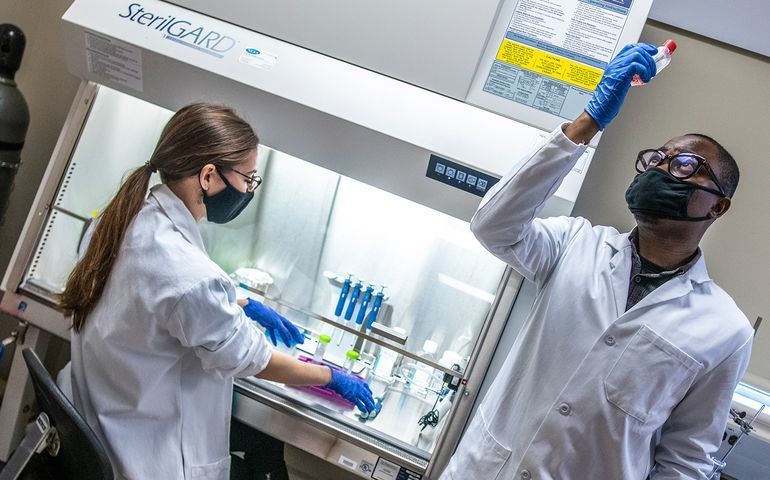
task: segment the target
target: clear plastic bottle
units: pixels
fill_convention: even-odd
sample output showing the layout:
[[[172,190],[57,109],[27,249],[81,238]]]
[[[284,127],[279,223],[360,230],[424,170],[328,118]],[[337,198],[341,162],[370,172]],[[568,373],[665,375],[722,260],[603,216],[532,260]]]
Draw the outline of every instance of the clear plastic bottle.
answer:
[[[390,379],[392,376],[395,368],[401,365],[401,355],[386,347],[381,346],[372,366],[372,373],[383,379]],[[394,327],[393,330],[405,335],[407,331],[399,327]]]
[[[424,358],[428,359],[432,361],[437,361],[436,353],[438,348],[438,344],[431,340],[426,340],[423,345],[422,351],[418,352],[418,355]]]
[[[435,369],[419,362],[413,361],[402,367],[402,373],[406,376],[407,386],[415,392],[421,393],[425,393],[426,389],[432,385],[432,377],[436,374]],[[417,353],[422,358],[435,362],[436,360],[436,352],[438,347],[437,343],[431,340],[425,340],[422,350]]]
[[[372,370],[374,374],[382,378],[390,378],[395,364],[398,362],[399,354],[385,347],[382,347],[372,367]]]
[[[671,39],[665,41],[663,45],[658,48],[657,53],[653,56],[656,66],[657,75],[671,62],[671,56],[678,46],[675,41]],[[646,84],[638,75],[634,75],[630,85],[635,86],[640,86]]]
[[[323,357],[329,344],[331,341],[331,336],[327,334],[320,334],[316,349],[313,356],[313,360],[319,363],[323,361]]]

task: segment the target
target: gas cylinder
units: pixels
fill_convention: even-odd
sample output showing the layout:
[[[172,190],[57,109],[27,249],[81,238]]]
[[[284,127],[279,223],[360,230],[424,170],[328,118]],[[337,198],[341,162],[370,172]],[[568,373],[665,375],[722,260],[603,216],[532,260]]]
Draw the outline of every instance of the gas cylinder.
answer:
[[[10,195],[13,188],[15,176],[21,164],[21,151],[24,143],[29,121],[29,110],[26,102],[14,79],[16,73],[20,66],[26,42],[23,32],[16,26],[9,24],[0,24],[0,226],[4,221]]]

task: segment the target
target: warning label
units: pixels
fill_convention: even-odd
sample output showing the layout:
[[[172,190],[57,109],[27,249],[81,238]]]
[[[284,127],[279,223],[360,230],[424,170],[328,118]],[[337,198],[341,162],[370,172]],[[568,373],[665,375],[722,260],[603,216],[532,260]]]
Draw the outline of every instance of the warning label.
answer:
[[[535,72],[589,90],[594,90],[601,78],[603,73],[601,69],[590,66],[538,49],[506,39],[502,42],[497,55],[497,60]]]

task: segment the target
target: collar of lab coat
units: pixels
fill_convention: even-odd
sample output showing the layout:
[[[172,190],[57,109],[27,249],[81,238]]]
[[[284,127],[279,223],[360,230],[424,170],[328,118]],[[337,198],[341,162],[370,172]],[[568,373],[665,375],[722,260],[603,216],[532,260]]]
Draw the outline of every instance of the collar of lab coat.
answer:
[[[606,244],[610,246],[615,252],[610,261],[611,268],[618,266],[618,259],[616,254],[620,252],[628,255],[630,261],[630,249],[632,248],[631,241],[629,238],[630,232],[618,234],[611,236],[606,240]],[[690,280],[695,283],[703,283],[711,280],[708,273],[705,262],[704,256],[702,253],[697,262],[686,272],[682,276]],[[629,248],[628,252],[624,251]]]
[[[646,296],[626,312],[625,308],[630,277],[632,248],[628,232],[607,237],[606,243],[614,251],[610,261],[612,280],[617,312],[618,316],[631,312],[659,303],[671,300],[685,295],[692,291],[694,284],[699,284],[710,281],[703,256],[686,272],[670,280]]]
[[[189,210],[179,197],[171,191],[167,185],[160,184],[153,187],[150,192],[150,196],[155,200],[165,215],[169,218],[176,228],[188,242],[197,247],[204,252],[206,252],[204,244],[197,223]]]

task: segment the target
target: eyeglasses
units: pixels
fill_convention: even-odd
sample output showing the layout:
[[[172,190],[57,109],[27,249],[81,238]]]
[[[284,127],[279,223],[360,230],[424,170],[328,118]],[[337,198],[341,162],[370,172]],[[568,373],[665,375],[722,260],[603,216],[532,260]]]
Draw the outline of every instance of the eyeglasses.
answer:
[[[261,185],[263,181],[262,177],[256,174],[256,172],[249,174],[245,174],[231,167],[226,167],[230,170],[246,179],[247,187],[247,192],[252,192]],[[217,166],[217,170],[219,171],[220,175],[222,175],[221,167]]]
[[[693,153],[686,152],[669,155],[655,149],[647,149],[639,152],[636,161],[635,168],[638,173],[643,173],[651,168],[661,165],[668,162],[668,172],[677,179],[684,180],[691,178],[703,167],[718,189],[712,192],[726,198],[724,191],[711,167],[708,164],[705,158]]]

